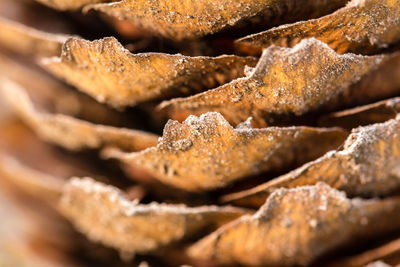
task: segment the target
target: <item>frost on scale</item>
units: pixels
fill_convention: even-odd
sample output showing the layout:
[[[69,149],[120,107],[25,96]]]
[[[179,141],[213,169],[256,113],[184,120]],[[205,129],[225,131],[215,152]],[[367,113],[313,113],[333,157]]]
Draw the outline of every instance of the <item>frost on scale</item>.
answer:
[[[351,54],[339,55],[324,43],[312,38],[304,40],[293,48],[285,48],[274,46],[265,49],[256,67],[249,72],[246,77],[237,79],[218,88],[185,98],[178,98],[163,102],[160,107],[174,117],[180,118],[180,113],[190,112],[195,113],[203,113],[207,111],[216,111],[222,113],[230,122],[237,123],[246,119],[251,116],[256,121],[262,121],[272,115],[291,114],[300,115],[318,108],[341,94],[351,85],[357,82],[365,75],[374,70],[385,61],[386,56],[362,56]]]
[[[100,148],[104,146],[114,146],[126,151],[138,151],[156,145],[157,141],[157,136],[153,134],[141,131],[114,127],[95,124],[69,116],[46,111],[43,107],[39,107],[39,111],[35,106],[30,97],[22,86],[10,80],[0,77],[0,94],[2,98],[16,113],[24,122],[28,125],[42,138],[47,141],[54,143],[71,150],[76,150]]]
[[[79,230],[92,240],[126,253],[136,253],[143,254],[182,240],[198,234],[205,230],[215,229],[220,226],[247,213],[244,209],[229,207],[206,206],[190,208],[183,205],[157,204],[159,203],[140,204],[136,201],[131,201],[117,188],[95,181],[90,178],[72,178],[64,188],[59,204],[61,213],[65,215]]]
[[[261,52],[262,48],[265,48],[273,44],[281,46],[292,46],[306,38],[314,37],[326,43],[339,53],[351,52],[358,53],[373,53],[378,51],[400,41],[400,0],[352,0],[344,7],[329,15],[316,19],[285,25],[245,37],[236,41],[238,48],[256,54]]]
[[[400,76],[400,51],[395,51],[397,52],[384,54],[385,58],[379,67],[365,75],[360,81],[347,88],[340,97],[333,99],[325,104],[323,108],[324,111],[330,111],[363,105],[387,98],[396,96],[400,94],[400,79],[397,78]]]
[[[85,9],[93,9],[104,13],[122,20],[127,20],[138,26],[149,30],[155,33],[172,39],[179,40],[190,38],[194,38],[220,31],[228,27],[237,25],[244,21],[257,24],[268,25],[309,18],[317,17],[331,12],[344,5],[346,0],[321,1],[309,0],[299,0],[295,2],[288,0],[264,0],[260,1],[238,0],[213,0],[215,1],[203,0],[186,1],[176,0],[160,0],[156,1],[146,0],[121,0],[110,3],[89,5]],[[251,18],[258,18],[253,22]]]
[[[400,115],[396,118],[386,122],[358,128],[354,129],[345,142],[343,149],[329,152],[322,157],[288,173],[266,183],[245,191],[228,195],[223,198],[226,202],[231,202],[244,206],[259,207],[265,200],[275,189],[283,187],[291,188],[303,185],[311,185],[320,182],[326,183],[333,187],[343,191],[352,196],[374,196],[387,195],[400,189]]]
[[[100,40],[90,41],[78,38],[71,38],[63,46],[61,57],[55,57],[42,60],[41,65],[52,74],[64,80],[103,103],[107,103],[117,108],[121,108],[152,100],[163,99],[174,96],[186,95],[190,92],[199,92],[225,83],[244,75],[244,67],[248,65],[253,66],[257,63],[255,58],[223,55],[218,57],[191,57],[178,54],[149,53],[133,54],[126,49],[113,37],[109,37]]]
[[[189,248],[189,255],[195,258],[226,265],[239,264],[250,266],[308,266],[313,260],[326,253],[349,244],[374,237],[378,237],[399,228],[400,218],[400,200],[397,198],[381,200],[362,200],[358,199],[350,200],[342,193],[323,183],[318,183],[312,186],[303,186],[291,189],[280,188],[273,192],[262,207],[252,216],[246,215],[222,227],[213,233],[200,240]]]
[[[324,153],[339,146],[348,134],[339,128],[290,127],[284,128],[274,127],[259,129],[254,129],[249,126],[249,122],[243,123],[235,129],[218,113],[212,112],[201,115],[200,117],[190,116],[182,123],[170,120],[165,126],[163,135],[156,147],[149,148],[137,153],[126,153],[113,149],[107,149],[102,153],[105,157],[119,159],[126,166],[135,166],[143,169],[164,183],[190,191],[204,191],[223,187],[247,176],[258,174],[270,170],[281,170],[293,165],[297,166],[320,156]],[[313,145],[318,142],[318,146]]]

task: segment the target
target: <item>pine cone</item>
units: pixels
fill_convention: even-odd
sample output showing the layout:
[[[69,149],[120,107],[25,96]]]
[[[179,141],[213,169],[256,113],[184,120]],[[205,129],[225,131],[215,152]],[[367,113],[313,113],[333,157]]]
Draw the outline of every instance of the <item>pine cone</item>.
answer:
[[[0,0],[0,213],[3,219],[0,229],[0,266],[368,266],[400,266],[400,127],[400,0],[305,1],[279,0],[250,1],[240,0],[193,1],[165,0]]]

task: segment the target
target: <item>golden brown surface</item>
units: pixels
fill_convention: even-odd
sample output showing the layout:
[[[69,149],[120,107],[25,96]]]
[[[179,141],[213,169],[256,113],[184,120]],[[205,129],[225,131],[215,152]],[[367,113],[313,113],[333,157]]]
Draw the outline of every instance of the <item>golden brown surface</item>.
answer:
[[[398,15],[400,12],[400,0],[352,0],[346,6],[331,14],[320,18],[311,20],[298,22],[293,24],[285,25],[246,37],[240,39],[236,42],[239,48],[254,54],[273,44],[283,46],[292,46],[297,43],[306,38],[314,37],[326,43],[339,53],[351,52],[360,53],[367,53],[376,52],[393,44],[400,41],[400,18]]]
[[[61,212],[82,232],[95,242],[100,242],[126,253],[145,253],[160,248],[210,229],[214,229],[246,213],[244,209],[229,207],[206,206],[191,208],[184,205],[173,205],[153,203],[147,204],[141,204],[137,202],[128,200],[121,191],[114,187],[97,182],[89,178],[73,178],[64,189],[60,204]]]
[[[146,101],[185,94],[192,91],[201,91],[205,89],[214,87],[244,75],[243,72],[246,65],[255,66],[256,58],[246,58],[234,56],[206,57],[189,57],[178,54],[174,55],[155,53],[132,54],[121,45],[115,38],[110,37],[91,42],[81,39],[73,38],[68,40],[65,44],[60,58],[51,58],[42,60],[42,66],[50,72],[74,85],[82,91],[90,95],[100,102],[109,104],[118,108],[134,105]]]
[[[198,114],[207,111],[216,111],[221,113],[230,121],[236,123],[240,120],[244,120],[251,116],[257,121],[262,121],[272,114],[293,114],[300,115],[318,108],[338,96],[351,85],[357,82],[365,75],[375,69],[385,60],[385,56],[362,56],[351,54],[340,55],[336,53],[325,44],[315,39],[307,39],[291,49],[272,46],[266,49],[256,67],[248,72],[246,77],[238,79],[212,90],[185,98],[174,99],[161,104],[161,108],[168,112],[174,117],[180,118],[180,113],[193,113]]]
[[[227,27],[232,26],[255,17],[261,17],[256,22],[265,24],[282,21],[287,21],[288,19],[316,17],[334,10],[342,5],[346,2],[342,0],[327,1],[323,0],[301,0],[296,2],[285,0],[262,0],[258,1],[244,0],[216,0],[212,1],[202,0],[183,1],[181,0],[160,0],[155,2],[148,0],[122,0],[111,3],[88,5],[85,10],[92,9],[97,10],[122,20],[128,20],[137,25],[163,36],[179,40],[187,38],[194,38],[217,32]]]
[[[259,265],[278,266],[309,265],[316,258],[335,248],[373,236],[378,236],[399,229],[400,217],[400,198],[367,201],[358,199],[350,200],[342,193],[323,183],[319,183],[313,186],[298,187],[293,189],[278,189],[271,195],[254,216],[244,216],[222,227],[213,233],[194,244],[189,250],[190,256],[221,264],[233,264],[238,263],[251,266]]]
[[[321,109],[328,111],[337,110],[343,108],[353,107],[358,105],[362,105],[387,98],[399,95],[400,91],[400,72],[400,53],[398,52],[384,54],[386,59],[374,70],[366,74],[361,80],[347,88],[341,95],[333,99],[325,104]]]
[[[224,200],[246,206],[259,207],[272,192],[280,187],[292,188],[304,185],[310,185],[322,182],[329,184],[333,187],[343,191],[352,196],[371,196],[386,195],[400,189],[400,171],[399,167],[400,153],[400,143],[399,139],[400,121],[400,116],[396,118],[383,123],[353,129],[351,134],[344,143],[343,149],[329,152],[322,157],[314,161],[310,162],[295,170],[249,190],[237,193],[224,197]]]
[[[115,149],[108,149],[103,154],[107,157],[116,158],[128,165],[133,165],[143,168],[164,183],[190,191],[201,191],[210,190],[226,186],[241,178],[270,170],[279,170],[295,164],[297,165],[323,154],[330,149],[338,147],[345,139],[347,133],[338,128],[291,127],[285,128],[274,127],[261,129],[254,129],[246,122],[234,129],[219,113],[207,113],[198,117],[190,116],[182,123],[170,120],[164,128],[164,133],[157,146],[137,153],[124,153]],[[319,147],[312,146],[312,142],[319,142]]]

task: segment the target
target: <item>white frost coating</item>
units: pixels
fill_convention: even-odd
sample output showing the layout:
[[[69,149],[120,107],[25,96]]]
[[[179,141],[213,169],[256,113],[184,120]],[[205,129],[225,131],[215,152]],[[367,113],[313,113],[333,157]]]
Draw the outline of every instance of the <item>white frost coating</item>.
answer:
[[[337,190],[322,182],[318,182],[317,184],[313,185],[306,185],[294,188],[279,188],[275,190],[271,194],[268,198],[265,203],[253,216],[254,219],[257,220],[261,218],[264,218],[270,214],[269,210],[275,205],[279,202],[282,197],[291,195],[296,196],[301,192],[303,192],[309,196],[318,196],[318,199],[313,200],[317,203],[321,202],[321,205],[317,207],[322,211],[325,211],[327,208],[327,203],[329,203],[326,198],[333,198],[347,205],[352,205],[351,200],[349,200],[344,192]],[[316,194],[321,191],[325,193]]]
[[[345,142],[343,150],[338,152],[338,154],[346,155],[350,154],[357,153],[360,147],[365,147],[371,145],[375,143],[381,139],[381,132],[387,131],[392,126],[394,122],[400,119],[399,115],[397,115],[396,119],[392,119],[386,122],[382,123],[378,123],[371,125],[365,126],[361,126],[357,128],[352,130],[352,132]]]
[[[198,117],[193,115],[190,115],[184,122],[184,124],[188,125],[190,128],[192,134],[197,135],[204,134],[204,132],[207,132],[207,128],[214,128],[220,125],[225,128],[232,129],[233,131],[233,128],[228,122],[220,113],[214,112],[210,112],[203,114]]]

